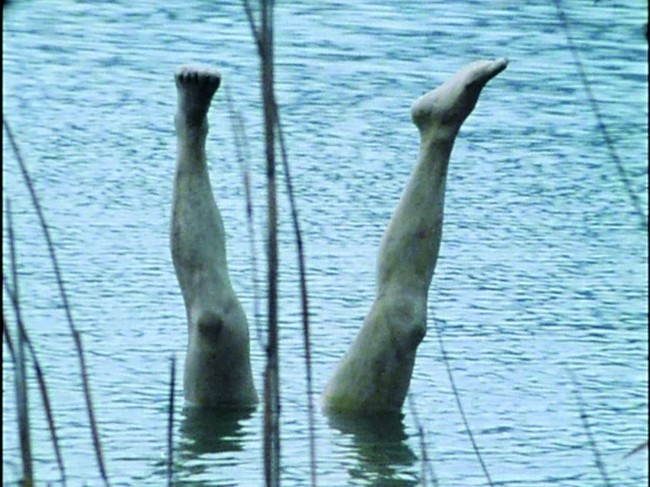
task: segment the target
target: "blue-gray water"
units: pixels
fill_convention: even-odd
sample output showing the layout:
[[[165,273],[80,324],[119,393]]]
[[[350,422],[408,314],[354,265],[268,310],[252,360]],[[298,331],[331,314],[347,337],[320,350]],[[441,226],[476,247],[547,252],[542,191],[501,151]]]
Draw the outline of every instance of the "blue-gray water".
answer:
[[[439,323],[468,419],[494,482],[501,485],[601,486],[567,370],[575,372],[596,441],[613,485],[633,487],[647,483],[647,450],[624,460],[623,456],[648,436],[647,236],[599,132],[552,2],[417,2],[394,0],[385,2],[288,2],[276,8],[277,88],[306,248],[312,319],[315,393],[319,394],[335,364],[350,343],[372,301],[375,259],[379,241],[417,154],[417,133],[408,116],[411,102],[471,60],[509,56],[509,68],[489,84],[456,142],[449,174],[443,243],[430,294],[428,335],[420,347],[411,388],[432,465],[441,486],[486,485],[455,404],[434,330],[434,317]],[[122,2],[61,1],[14,1],[3,15],[3,114],[10,122],[33,177],[56,246],[75,319],[83,337],[107,468],[113,485],[158,486],[165,483],[165,451],[169,360],[174,354],[182,371],[186,341],[185,313],[170,258],[168,235],[175,151],[173,69],[190,60],[216,66],[223,73],[223,87],[213,102],[209,148],[213,186],[225,221],[232,280],[253,323],[252,275],[242,182],[225,105],[226,86],[246,122],[255,197],[258,262],[263,263],[264,191],[258,59],[240,2]],[[41,232],[15,160],[3,134],[3,192],[13,208],[24,316],[48,380],[70,485],[99,485],[74,349]],[[576,43],[618,154],[647,213],[648,111],[646,1],[564,1]],[[422,453],[414,417],[407,406],[401,425],[347,423],[316,414],[319,485],[418,485],[422,479]],[[187,417],[178,401],[174,436],[178,485],[262,485],[261,408],[249,416],[226,418]],[[282,484],[307,485],[309,472],[305,383],[295,254],[285,194],[281,195],[281,288]],[[13,371],[8,353],[3,353],[3,484],[13,485],[20,476]],[[42,485],[59,478],[40,401],[32,383],[33,436],[37,479]],[[251,349],[257,385],[260,391],[264,357],[253,328]],[[3,274],[8,270],[7,245],[3,243]],[[5,303],[3,312],[13,325],[11,308]]]

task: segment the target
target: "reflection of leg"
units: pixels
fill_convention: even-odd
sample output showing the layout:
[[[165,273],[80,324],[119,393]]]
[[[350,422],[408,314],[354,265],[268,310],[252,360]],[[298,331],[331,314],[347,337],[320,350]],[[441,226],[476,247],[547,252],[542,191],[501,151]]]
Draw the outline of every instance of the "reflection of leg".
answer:
[[[210,409],[184,408],[180,424],[181,440],[177,447],[180,460],[178,467],[191,469],[192,462],[199,459],[206,454],[240,451],[244,448],[242,444],[245,436],[243,428],[243,424],[251,418],[254,412],[254,408],[228,409]]]
[[[216,71],[192,67],[183,67],[178,70],[175,77],[178,94],[178,103],[175,121],[178,142],[172,216],[171,243],[173,262],[185,303],[189,326],[189,344],[185,367],[184,385],[186,402],[193,405],[211,407],[251,405],[257,401],[250,365],[248,324],[243,310],[231,286],[227,265],[224,226],[213,196],[206,163],[205,144],[208,128],[206,116],[213,96],[220,84],[220,76]]]
[[[421,142],[418,160],[382,240],[377,262],[377,296],[371,310],[353,344],[339,364],[323,395],[324,408],[334,410],[363,410],[400,411],[409,386],[416,350],[426,331],[427,295],[435,267],[441,241],[446,177],[449,159],[455,138],[462,124],[473,109],[482,89],[488,81],[505,69],[508,61],[501,59],[496,61],[479,61],[465,67],[441,86],[416,100],[411,111],[413,120],[419,130]]]
[[[420,470],[420,462],[409,445],[403,421],[403,414],[350,414],[331,412],[328,415],[328,425],[352,440],[351,446],[354,454],[347,456],[353,460],[349,462],[348,474],[350,479],[366,481],[370,485],[416,485],[404,479],[404,474],[417,477]]]

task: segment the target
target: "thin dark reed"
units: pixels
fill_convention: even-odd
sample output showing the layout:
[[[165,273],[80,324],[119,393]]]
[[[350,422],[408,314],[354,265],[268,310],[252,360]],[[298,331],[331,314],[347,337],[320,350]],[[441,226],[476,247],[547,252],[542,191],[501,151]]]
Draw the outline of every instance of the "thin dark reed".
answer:
[[[11,219],[11,207],[10,202],[7,198],[6,203],[8,224],[7,222],[13,285],[13,290],[10,286],[4,274],[2,275],[3,285],[12,303],[15,313],[19,332],[28,348],[36,374],[38,384],[51,436],[57,462],[61,475],[63,485],[66,485],[66,479],[65,470],[61,453],[48,391],[43,371],[36,354],[35,349],[28,335],[27,330],[22,319],[18,294],[18,280],[17,265],[15,247],[15,240],[13,230],[13,223]],[[6,333],[6,338],[12,357],[15,363],[15,356],[7,328]]]
[[[8,347],[11,357],[12,363],[16,364],[16,360],[15,351],[7,326],[3,310],[2,321],[2,325],[3,337]]]
[[[251,6],[247,0],[242,0],[253,36],[257,44],[261,67],[261,80],[265,134],[266,173],[267,185],[267,219],[268,231],[267,238],[268,284],[267,297],[268,301],[268,338],[266,350],[267,362],[264,377],[264,471],[267,486],[280,486],[280,412],[278,326],[278,251],[277,228],[277,199],[275,149],[275,124],[277,119],[274,89],[273,14],[274,0],[260,0],[261,28],[257,29]]]
[[[17,266],[17,259],[15,245],[15,240],[11,207],[11,203],[8,197],[5,201],[7,221],[7,229],[8,241],[10,252],[10,265],[13,288],[12,297],[12,301],[15,307],[17,318],[21,316],[19,298],[19,290]],[[3,282],[6,282],[5,276],[3,272]]]
[[[305,354],[308,410],[308,422],[310,453],[310,477],[312,486],[317,486],[317,480],[315,427],[311,355],[310,325],[309,318],[309,305],[304,248],[291,176],[284,136],[280,119],[280,110],[276,105],[276,121],[281,154],[282,165],[285,176],[286,190],[289,198],[291,217],[296,243],[298,261],[303,331],[303,343]]]
[[[19,326],[18,333],[17,347],[15,349],[11,345],[10,352],[15,368],[15,378],[14,378],[16,397],[16,407],[20,448],[22,464],[22,478],[21,485],[30,486],[34,485],[33,466],[29,414],[29,400],[27,384],[27,372],[25,348],[26,342],[25,337]],[[8,330],[3,322],[3,332],[8,344],[11,343]],[[16,314],[20,317],[20,312],[16,307],[15,295],[10,293]],[[3,274],[3,282],[7,291],[10,292],[9,286]],[[17,318],[17,322],[22,322],[22,318]]]
[[[566,36],[567,44],[571,52],[579,77],[587,95],[590,107],[596,119],[597,127],[602,135],[611,159],[614,163],[621,180],[635,212],[640,220],[641,227],[647,231],[648,227],[648,220],[645,214],[641,200],[634,190],[629,176],[615,148],[614,142],[607,129],[582,63],[570,29],[569,24],[561,4],[561,0],[554,0],[558,18]]]
[[[29,423],[29,402],[27,385],[26,362],[24,347],[24,336],[19,331],[16,352],[17,365],[15,379],[17,403],[17,416],[19,428],[19,434],[23,472],[22,486],[32,487],[34,483],[31,443]]]
[[[58,467],[61,473],[62,484],[66,486],[66,475],[55,423],[44,374],[33,345],[29,337],[25,326],[23,320],[17,318],[17,322],[18,326],[31,357],[35,372],[46,416]],[[19,305],[14,292],[11,288],[4,275],[2,275],[3,285],[12,302],[15,310]],[[9,336],[7,330],[6,339],[13,359],[14,355]]]
[[[15,370],[15,381],[17,404],[17,415],[23,472],[23,486],[34,486],[32,454],[29,421],[29,401],[27,383],[27,372],[25,350],[25,340],[24,327],[19,325],[17,346],[15,350],[16,365]],[[10,250],[10,262],[13,285],[13,291],[10,295],[13,304],[17,322],[22,324],[22,318],[20,305],[14,235],[10,201],[6,200],[6,206],[8,239]],[[3,273],[3,282],[7,282]]]
[[[175,357],[171,356],[170,373],[170,379],[169,402],[168,416],[167,439],[167,456],[168,460],[167,471],[167,482],[169,487],[171,487],[173,482],[173,434],[174,414],[176,370],[175,365]]]
[[[275,147],[275,119],[276,121],[274,87],[273,12],[274,0],[263,0],[262,5],[261,38],[262,89],[264,105],[265,141],[267,166],[268,216],[268,326],[267,363],[266,379],[268,383],[267,391],[271,400],[267,402],[266,414],[268,429],[268,442],[265,456],[269,458],[268,469],[266,473],[267,486],[275,487],[280,485],[280,414],[278,324],[278,265],[279,267],[277,228],[277,201]]]
[[[567,372],[571,380],[579,409],[581,420],[591,449],[594,456],[595,463],[598,469],[604,484],[608,487],[612,485],[609,479],[594,437],[590,428],[587,414],[585,408],[585,403],[579,389],[577,381],[571,369],[567,368]]]
[[[623,456],[624,459],[629,457],[639,452],[644,449],[648,449],[648,440],[646,440],[630,451]]]
[[[473,447],[475,453],[479,461],[485,476],[490,486],[494,485],[481,455],[477,444],[475,440],[464,411],[451,369],[449,359],[443,344],[442,333],[439,325],[438,320],[434,320],[435,328],[443,359],[457,405],[463,422]]]
[[[236,156],[241,172],[244,185],[247,221],[247,227],[249,238],[251,261],[253,292],[254,320],[254,325],[258,342],[264,350],[266,347],[259,318],[260,317],[259,300],[257,253],[256,251],[257,243],[254,221],[252,195],[250,177],[249,156],[248,152],[249,146],[242,115],[235,108],[227,84],[225,87],[225,93],[230,121],[233,134]]]
[[[102,453],[99,435],[92,402],[89,381],[81,337],[74,324],[70,307],[54,248],[54,245],[30,176],[6,117],[3,117],[3,124],[11,146],[20,168],[23,178],[28,189],[42,229],[45,237],[51,261],[53,266],[63,305],[66,316],[74,342],[79,361],[82,384],[89,420],[93,444],[100,473],[107,486],[109,482]]]
[[[258,53],[261,53],[262,47],[262,42],[261,35],[258,29],[254,16],[252,8],[248,0],[242,0],[243,5],[252,34],[255,42],[258,49]]]
[[[427,478],[431,477],[431,485],[438,487],[438,481],[434,471],[433,466],[428,456],[426,439],[424,430],[418,416],[415,401],[412,394],[408,393],[409,406],[413,417],[420,441],[421,463],[421,484],[426,487],[427,483]]]

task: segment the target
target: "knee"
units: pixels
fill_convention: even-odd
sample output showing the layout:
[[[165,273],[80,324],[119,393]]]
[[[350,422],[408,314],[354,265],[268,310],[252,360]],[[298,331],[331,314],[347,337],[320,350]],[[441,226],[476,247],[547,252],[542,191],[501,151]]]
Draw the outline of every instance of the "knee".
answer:
[[[422,319],[415,322],[410,326],[405,338],[406,346],[413,350],[417,348],[422,341],[426,335],[427,328],[426,323],[426,317],[422,317]]]
[[[402,295],[389,298],[384,306],[385,311],[384,315],[391,334],[396,343],[398,349],[408,353],[414,352],[422,341],[426,333],[426,300],[406,295]]]
[[[205,341],[213,343],[217,342],[224,328],[224,318],[215,312],[203,312],[196,321],[196,330],[200,338]]]

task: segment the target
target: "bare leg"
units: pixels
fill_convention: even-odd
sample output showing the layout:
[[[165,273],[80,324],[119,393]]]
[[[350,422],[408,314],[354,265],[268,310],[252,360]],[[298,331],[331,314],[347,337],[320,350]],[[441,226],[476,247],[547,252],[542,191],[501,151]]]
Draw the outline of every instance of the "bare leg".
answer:
[[[187,405],[206,407],[240,407],[255,404],[257,400],[250,365],[248,324],[242,307],[231,286],[227,264],[224,226],[212,192],[206,161],[205,144],[208,131],[207,114],[213,96],[220,84],[220,75],[216,71],[198,67],[186,66],[178,69],[175,78],[178,94],[178,103],[175,121],[178,142],[171,229],[171,247],[174,266],[186,307],[189,329],[189,339],[184,376],[184,391]]]
[[[412,118],[420,133],[420,150],[417,162],[383,238],[377,260],[377,294],[374,304],[353,344],[341,361],[324,392],[322,400],[325,409],[336,411],[400,411],[406,396],[412,373],[417,348],[426,333],[427,297],[441,242],[445,186],[449,159],[455,138],[462,124],[473,109],[482,89],[487,82],[506,68],[507,60],[502,59],[495,61],[479,61],[468,65],[441,86],[416,100],[411,110]]]

